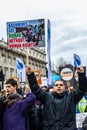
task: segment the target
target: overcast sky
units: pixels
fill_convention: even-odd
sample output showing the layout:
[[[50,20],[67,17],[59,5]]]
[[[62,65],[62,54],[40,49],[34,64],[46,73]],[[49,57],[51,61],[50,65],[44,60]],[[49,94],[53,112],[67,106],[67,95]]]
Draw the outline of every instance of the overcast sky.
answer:
[[[75,53],[79,55],[81,57],[83,66],[84,65],[86,65],[87,57],[87,0],[13,0],[1,0],[0,3],[1,3],[0,10],[0,40],[2,37],[6,40],[5,41],[7,40],[6,27],[6,22],[16,21],[25,20],[39,19],[43,18],[46,19],[50,19],[51,25],[51,60],[56,63],[56,59],[62,57],[67,61],[69,61],[73,62],[73,53]]]

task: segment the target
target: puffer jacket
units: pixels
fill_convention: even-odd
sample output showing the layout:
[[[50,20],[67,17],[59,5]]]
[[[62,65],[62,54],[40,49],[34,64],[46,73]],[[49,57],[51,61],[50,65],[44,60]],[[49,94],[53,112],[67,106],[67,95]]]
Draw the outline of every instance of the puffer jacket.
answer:
[[[50,93],[44,91],[38,86],[36,78],[33,72],[32,74],[28,75],[27,74],[28,78],[28,79],[32,92],[36,95],[37,99],[39,99],[43,104],[43,130],[77,130],[76,125],[76,120],[75,116],[76,112],[76,105],[80,100],[83,96],[87,90],[87,81],[86,77],[84,73],[79,73],[79,87],[74,91],[70,93],[69,93],[65,91],[65,92],[61,94],[57,94],[56,92]]]

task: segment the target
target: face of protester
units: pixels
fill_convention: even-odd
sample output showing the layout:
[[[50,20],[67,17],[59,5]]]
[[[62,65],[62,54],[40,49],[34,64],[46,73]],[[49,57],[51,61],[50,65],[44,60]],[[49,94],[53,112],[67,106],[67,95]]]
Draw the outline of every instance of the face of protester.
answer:
[[[63,93],[65,91],[65,87],[63,81],[58,80],[58,82],[57,80],[54,84],[54,88],[53,86],[55,92],[59,94]]]
[[[13,86],[10,84],[6,84],[6,90],[7,94],[15,94],[16,92],[16,90],[17,86],[15,86],[17,85]]]

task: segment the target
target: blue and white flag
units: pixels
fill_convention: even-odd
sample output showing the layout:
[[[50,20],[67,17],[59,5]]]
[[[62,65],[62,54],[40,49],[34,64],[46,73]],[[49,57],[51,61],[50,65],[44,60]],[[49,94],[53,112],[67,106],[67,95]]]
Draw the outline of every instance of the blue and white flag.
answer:
[[[25,65],[23,61],[19,58],[16,58],[16,63],[17,73],[17,77],[18,77],[20,82],[25,82],[26,72]]]
[[[76,54],[74,54],[74,66],[81,66],[81,58]]]
[[[48,64],[47,68],[48,72],[48,86],[52,86],[52,78],[51,65],[51,31],[50,20],[48,20],[47,23],[47,58]]]

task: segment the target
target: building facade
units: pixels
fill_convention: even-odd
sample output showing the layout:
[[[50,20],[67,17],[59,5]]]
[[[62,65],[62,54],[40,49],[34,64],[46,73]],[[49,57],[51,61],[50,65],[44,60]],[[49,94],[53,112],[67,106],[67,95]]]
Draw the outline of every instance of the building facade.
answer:
[[[46,58],[46,54],[45,49],[37,48],[19,49],[9,49],[7,43],[1,40],[0,41],[0,70],[3,69],[4,77],[5,75],[5,80],[9,78],[10,77],[16,77],[17,72],[16,67],[16,57],[21,58],[25,64],[26,66],[26,62],[33,70],[35,70],[39,69],[41,73],[41,76],[44,77],[46,76],[46,63],[47,65]]]

